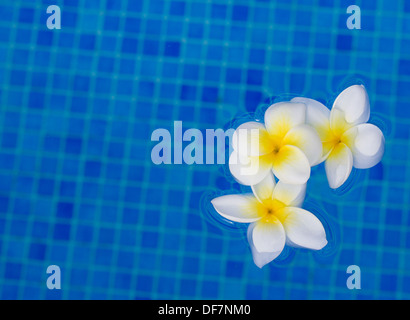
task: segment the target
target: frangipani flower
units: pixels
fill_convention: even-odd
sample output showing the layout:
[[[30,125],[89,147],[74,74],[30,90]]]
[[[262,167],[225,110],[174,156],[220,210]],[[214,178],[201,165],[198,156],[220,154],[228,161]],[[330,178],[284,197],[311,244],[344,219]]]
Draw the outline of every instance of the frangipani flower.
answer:
[[[377,164],[383,156],[385,140],[383,134],[379,128],[374,125],[367,123],[370,116],[370,110],[369,99],[365,88],[361,85],[355,85],[346,89],[336,98],[331,111],[319,102],[311,99],[303,98],[295,98],[291,100],[294,102],[301,102],[307,104],[307,123],[314,127],[319,135],[323,144],[323,151],[321,162],[326,160],[325,164],[325,168],[328,181],[331,188],[335,189],[341,186],[348,178],[353,167],[360,169],[365,169],[370,168]]]
[[[305,184],[310,176],[311,166],[315,165],[320,161],[322,153],[322,144],[318,135],[312,127],[306,124],[306,105],[302,103],[283,102],[274,104],[268,108],[265,114],[265,125],[257,122],[248,122],[240,125],[233,135],[233,151],[229,161],[230,173],[243,185],[254,185],[259,183],[272,171],[277,178],[284,183],[293,184]]]
[[[261,268],[279,256],[286,244],[291,246],[319,250],[327,245],[326,234],[323,225],[312,213],[300,208],[304,200],[306,189],[306,184],[300,185],[289,185],[280,181],[276,184],[272,173],[269,173],[260,183],[252,187],[253,194],[226,195],[213,199],[211,202],[218,213],[227,219],[242,223],[250,223],[247,235],[255,264]]]

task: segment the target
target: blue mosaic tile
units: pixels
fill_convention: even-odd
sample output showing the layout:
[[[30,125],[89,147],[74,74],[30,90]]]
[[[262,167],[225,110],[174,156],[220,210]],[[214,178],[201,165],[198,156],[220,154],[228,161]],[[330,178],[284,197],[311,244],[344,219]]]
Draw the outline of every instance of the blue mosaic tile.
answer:
[[[410,298],[410,259],[406,248],[410,245],[408,140],[409,136],[410,68],[410,3],[398,0],[360,1],[362,30],[347,30],[345,11],[352,1],[311,0],[300,3],[286,1],[154,0],[95,1],[61,0],[62,30],[46,29],[46,7],[50,2],[18,1],[0,4],[0,192],[0,299],[339,299]],[[341,238],[333,258],[317,263],[321,258],[301,250],[291,253],[291,259],[273,263],[261,271],[254,266],[244,241],[204,219],[201,203],[205,191],[240,189],[223,175],[221,166],[155,166],[150,159],[150,134],[157,128],[171,128],[175,120],[184,121],[184,128],[224,128],[235,116],[255,111],[259,105],[281,94],[313,95],[325,103],[349,75],[362,79],[368,88],[374,113],[386,127],[386,153],[382,163],[366,171],[356,193],[349,192],[330,202],[321,194],[329,195],[328,186],[312,191],[313,198],[321,200]],[[362,292],[353,293],[346,288],[346,266],[357,263],[362,269]],[[45,268],[53,263],[62,268],[64,286],[61,291],[47,289]]]

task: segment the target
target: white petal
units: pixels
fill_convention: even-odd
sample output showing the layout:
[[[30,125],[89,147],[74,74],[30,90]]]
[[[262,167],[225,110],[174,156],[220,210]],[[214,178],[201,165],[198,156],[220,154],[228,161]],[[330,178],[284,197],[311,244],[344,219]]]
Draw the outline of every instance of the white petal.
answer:
[[[302,184],[306,183],[310,176],[310,170],[311,172],[310,164],[307,158],[303,152],[299,148],[288,145],[282,147],[278,153],[274,158],[273,163],[273,171],[276,177],[280,180],[285,183],[292,184]]]
[[[256,208],[256,203],[257,201],[253,195],[249,194],[250,195],[227,195],[216,198],[211,201],[211,202],[215,209],[221,216],[232,221],[243,223],[250,223],[259,220],[260,218],[258,215]]]
[[[303,203],[306,193],[306,184],[299,185],[293,184],[286,184],[281,181],[279,181],[274,189],[272,198],[277,200],[283,203],[287,206],[296,207],[300,207]]]
[[[331,110],[330,117],[330,124],[331,130],[334,135],[334,137],[339,137],[342,135],[348,130],[353,127],[354,127],[354,125],[347,122],[345,118],[345,115],[343,111],[337,108],[335,108]]]
[[[263,203],[265,200],[273,198],[272,197],[273,191],[275,187],[275,182],[274,177],[272,172],[270,171],[266,176],[261,182],[257,184],[252,186],[252,190],[255,196],[259,201]]]
[[[235,131],[232,138],[232,143],[233,149],[242,155],[250,156],[254,156],[263,155],[269,153],[273,150],[273,146],[270,142],[269,134],[262,123],[254,122],[248,122],[239,126]]]
[[[259,183],[270,173],[272,166],[270,161],[266,161],[267,156],[255,157],[251,157],[241,156],[235,151],[233,151],[230,157],[229,162],[229,168],[231,173],[236,180],[241,184],[250,186],[255,185]]]
[[[318,218],[308,211],[300,208],[288,207],[283,209],[281,213],[286,217],[283,221],[283,226],[285,230],[287,239],[287,244],[293,246],[315,250],[319,250],[327,245],[326,233],[322,224]]]
[[[309,125],[304,124],[293,128],[287,133],[283,141],[284,144],[288,145],[292,145],[297,147],[304,152],[311,166],[318,164],[322,157],[323,148],[321,140],[319,136],[315,130]]]
[[[366,90],[363,85],[354,85],[344,90],[336,99],[333,105],[332,109],[339,109],[344,112],[345,120],[350,124],[355,125],[367,122],[370,116],[370,111],[369,98]]]
[[[255,224],[252,234],[253,244],[257,252],[275,252],[282,251],[285,245],[286,241],[286,237],[284,229],[280,221],[276,219],[276,222],[271,223],[259,221]]]
[[[306,117],[306,107],[303,103],[281,102],[272,105],[266,110],[265,115],[265,125],[268,132],[273,136],[283,138],[290,129],[298,125],[305,123]]]
[[[365,169],[370,168],[374,166],[379,163],[383,156],[384,152],[385,139],[383,134],[379,128],[371,124],[366,123],[357,126],[353,129],[357,130],[354,141],[353,142],[351,148],[353,155],[353,167],[360,169]]]
[[[249,225],[247,233],[247,237],[251,250],[254,262],[259,268],[261,268],[275,259],[280,255],[283,249],[278,251],[272,252],[258,252],[255,247],[253,243],[253,237],[252,239],[253,230],[256,224],[257,223],[253,223]]]
[[[297,102],[305,104],[307,108],[306,113],[306,123],[314,127],[319,126],[319,127],[325,124],[329,125],[330,114],[330,110],[324,105],[317,100],[301,97],[297,97],[290,100],[293,102]]]
[[[332,151],[325,163],[325,168],[329,186],[333,189],[339,188],[348,178],[351,172],[353,164],[353,158],[351,150],[343,143],[339,143]]]
[[[330,128],[330,110],[324,105],[318,101],[312,99],[306,98],[298,97],[293,99],[292,98],[292,102],[299,102],[303,103],[307,106],[306,117],[306,123],[313,127],[319,136],[323,144],[332,138]],[[323,148],[323,153],[321,159],[318,160],[317,163],[318,164],[324,161],[327,157],[329,153],[328,148]]]

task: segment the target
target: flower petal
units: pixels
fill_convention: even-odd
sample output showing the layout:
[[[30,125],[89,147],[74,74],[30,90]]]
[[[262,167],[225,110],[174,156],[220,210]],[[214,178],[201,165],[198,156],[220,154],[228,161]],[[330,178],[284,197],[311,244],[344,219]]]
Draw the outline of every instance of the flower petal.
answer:
[[[282,220],[283,226],[285,230],[287,239],[287,244],[291,246],[316,250],[320,250],[327,245],[326,232],[320,220],[310,212],[300,208],[288,207],[282,209],[281,215],[285,216],[284,220]]]
[[[257,184],[252,186],[252,190],[256,198],[262,203],[266,200],[272,198],[273,191],[275,187],[275,182],[274,177],[272,172],[270,171],[266,176],[261,182]]]
[[[319,163],[320,163],[326,160],[329,156],[335,145],[335,142],[333,141],[327,141],[329,142],[324,142],[322,143],[323,149],[323,154],[322,158]]]
[[[314,129],[308,125],[304,124],[293,128],[287,133],[282,144],[295,146],[302,150],[308,159],[311,166],[318,164],[322,157],[323,148],[320,138]]]
[[[253,244],[257,252],[275,252],[282,251],[285,245],[286,241],[286,237],[284,229],[282,225],[278,219],[274,222],[266,222],[258,221],[255,225],[253,229],[252,236]]]
[[[346,121],[344,112],[339,109],[335,108],[331,110],[330,119],[330,123],[331,131],[333,135],[333,140],[336,139],[342,135],[348,130],[353,127],[355,126],[351,124],[350,124]]]
[[[279,181],[274,189],[273,193],[272,198],[277,200],[281,202],[287,206],[296,207],[300,207],[303,203],[306,193],[306,184],[299,185],[293,184],[286,184],[281,181]]]
[[[330,149],[328,141],[332,140],[333,135],[330,129],[330,110],[324,105],[318,101],[308,98],[298,97],[291,100],[293,102],[298,102],[303,103],[307,106],[306,117],[306,123],[314,128],[321,140],[323,144],[323,153],[321,158],[317,164],[323,162],[327,157],[333,147],[333,143]]]
[[[325,129],[329,129],[330,110],[323,104],[316,100],[302,97],[296,97],[290,101],[295,102],[303,103],[307,106],[306,113],[306,123],[314,127],[315,129],[324,127]],[[317,130],[320,137],[321,135],[320,130]]]
[[[339,188],[347,179],[351,172],[353,164],[353,158],[351,150],[343,143],[339,143],[339,144],[335,146],[325,163],[325,168],[329,186],[333,189]]]
[[[344,112],[345,120],[350,124],[355,125],[367,122],[370,116],[370,109],[369,98],[366,90],[363,85],[353,85],[344,90],[336,99],[333,105],[332,110],[336,108]]]
[[[273,146],[270,142],[269,134],[262,123],[254,122],[248,122],[239,126],[235,131],[232,138],[232,143],[233,149],[242,155],[251,156],[256,156],[263,155],[269,153],[273,150]]]
[[[283,249],[278,251],[270,252],[258,252],[255,247],[253,243],[253,237],[252,239],[253,231],[254,229],[257,223],[257,222],[249,225],[247,233],[247,237],[251,250],[254,262],[259,268],[261,268],[275,259],[280,255]]]
[[[266,110],[265,115],[265,125],[268,132],[273,136],[283,138],[290,129],[298,125],[305,123],[306,117],[306,107],[303,103],[281,102],[272,105]]]
[[[294,146],[286,145],[281,148],[278,153],[274,156],[273,163],[273,172],[277,178],[285,183],[292,184],[302,184],[306,183],[310,176],[311,167],[308,160],[304,153],[298,148]]]
[[[257,201],[251,193],[247,195],[227,195],[216,198],[211,201],[212,204],[217,212],[223,217],[232,221],[243,223],[250,223],[259,220],[260,218],[256,209]]]
[[[247,186],[255,185],[259,183],[270,173],[272,166],[272,161],[270,155],[266,155],[258,157],[248,157],[239,155],[236,151],[233,151],[230,157],[229,162],[229,168],[231,173],[238,182],[244,185],[249,185]]]
[[[353,155],[353,167],[360,169],[365,169],[370,168],[376,165],[381,160],[384,153],[384,149],[385,139],[383,134],[381,130],[376,126],[371,124],[366,123],[357,126],[346,132],[346,135],[350,135],[350,132],[356,131],[352,142],[349,146],[351,148]]]

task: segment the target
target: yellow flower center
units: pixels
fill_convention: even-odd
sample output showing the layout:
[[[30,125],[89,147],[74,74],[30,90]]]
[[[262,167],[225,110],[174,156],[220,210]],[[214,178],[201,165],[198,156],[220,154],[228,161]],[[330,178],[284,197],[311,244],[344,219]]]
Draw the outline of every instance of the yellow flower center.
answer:
[[[335,147],[339,144],[344,142],[343,134],[337,133],[337,135],[333,133],[334,134],[334,138],[330,141],[332,142],[334,147]]]
[[[344,118],[344,114],[338,110],[334,110],[332,126],[328,127],[328,131],[323,130],[324,134],[324,139],[321,141],[325,141],[323,144],[324,154],[331,150],[339,149],[343,146],[340,145],[343,144],[350,148],[352,147],[354,142],[357,131],[355,130],[348,130],[352,128],[352,125],[346,122]]]
[[[285,204],[278,200],[274,199],[266,199],[262,203],[258,202],[257,205],[257,211],[259,216],[261,217],[261,221],[267,223],[276,223],[283,220],[283,217],[281,213],[281,209],[285,208],[287,206]]]
[[[266,142],[266,143],[270,144],[272,151],[270,154],[273,156],[277,155],[283,145],[283,138],[276,136],[270,135]]]
[[[332,129],[330,133],[331,137],[326,143],[328,148],[331,149],[337,149],[341,143],[342,144],[343,144],[350,148],[353,146],[354,140],[356,134],[356,130],[345,131],[337,130],[339,131],[333,130]]]
[[[273,151],[272,150],[273,154],[277,155],[275,154],[279,153],[281,146],[278,144],[274,144]]]

